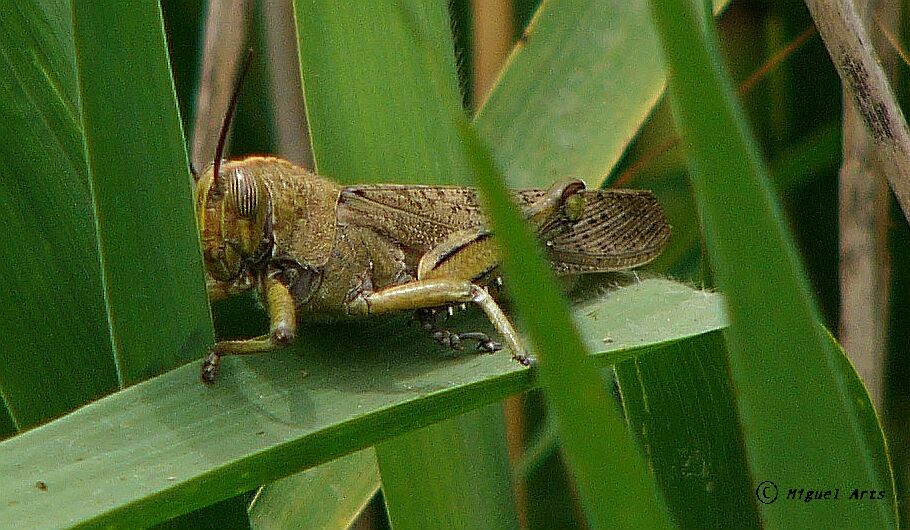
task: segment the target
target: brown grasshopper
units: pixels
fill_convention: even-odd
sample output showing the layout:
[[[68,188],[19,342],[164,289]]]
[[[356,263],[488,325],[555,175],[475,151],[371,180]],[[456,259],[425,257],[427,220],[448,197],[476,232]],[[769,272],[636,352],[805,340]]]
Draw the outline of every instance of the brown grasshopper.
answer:
[[[476,303],[485,313],[517,361],[527,365],[530,359],[510,321],[486,288],[501,284],[496,246],[480,207],[476,191],[468,187],[378,184],[342,186],[279,158],[255,157],[221,164],[221,154],[236,100],[236,90],[221,131],[214,165],[199,178],[195,188],[195,208],[201,236],[209,296],[214,300],[253,290],[269,314],[270,333],[253,339],[218,341],[203,362],[201,378],[206,383],[214,382],[222,356],[267,352],[294,342],[299,321],[357,318],[412,310],[437,341],[458,350],[466,340],[477,341],[479,351],[494,352],[503,346],[481,332],[456,333],[435,326],[433,309]],[[626,190],[586,190],[582,181],[570,180],[547,188],[515,191],[513,197],[542,242],[555,271],[561,275],[623,270],[647,263],[661,253],[671,232],[659,203],[651,192]]]
[[[209,293],[212,300],[255,289],[270,318],[270,333],[255,339],[219,341],[202,364],[202,380],[213,383],[221,356],[267,352],[293,342],[300,320],[351,318],[413,310],[438,341],[458,349],[464,340],[476,340],[480,350],[494,352],[502,346],[482,333],[455,333],[434,326],[429,310],[474,302],[484,311],[516,360],[527,365],[529,358],[509,320],[486,289],[492,284],[499,283],[497,249],[479,206],[476,191],[467,187],[376,184],[344,187],[278,158],[253,157],[216,167],[203,174],[196,187],[196,210],[202,241]],[[656,257],[667,243],[670,230],[660,206],[651,192],[626,190],[586,190],[582,181],[571,180],[546,189],[530,189],[514,192],[514,197],[529,223],[534,227],[557,274],[615,271],[642,265]]]

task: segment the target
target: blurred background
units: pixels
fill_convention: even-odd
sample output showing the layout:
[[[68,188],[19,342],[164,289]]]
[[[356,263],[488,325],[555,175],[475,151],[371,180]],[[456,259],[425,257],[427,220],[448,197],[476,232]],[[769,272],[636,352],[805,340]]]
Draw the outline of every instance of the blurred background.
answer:
[[[910,306],[910,232],[884,181],[855,149],[861,132],[852,118],[845,119],[839,80],[803,2],[734,0],[717,19],[722,51],[757,140],[764,155],[829,329],[836,333],[866,381],[881,416],[894,463],[902,514],[907,517],[908,445],[910,398],[907,319]],[[300,82],[292,6],[286,1],[198,0],[162,0],[177,91],[194,167],[202,170],[210,161],[240,55],[247,46],[255,48],[257,59],[242,91],[230,147],[231,156],[272,153],[312,168]],[[662,199],[674,230],[671,247],[645,274],[668,276],[701,287],[712,287],[689,191],[684,154],[678,146],[668,105],[661,101],[619,163],[605,178],[604,185],[651,189]],[[452,0],[450,10],[465,109],[477,110],[539,4],[528,0]],[[516,487],[520,518],[526,528],[582,527],[579,507],[563,465],[554,435],[551,443],[535,446],[543,451]],[[907,102],[907,62],[901,58],[903,7],[897,0],[870,3],[867,24],[901,103]],[[506,401],[507,433],[513,463],[534,440],[546,438],[549,427],[541,397],[532,393]],[[223,305],[216,308],[216,325],[220,334],[253,335],[266,321],[231,318],[252,308]],[[859,223],[838,197],[848,199],[858,179],[870,187],[873,208]],[[354,526],[360,528],[382,528],[387,525],[379,495]],[[842,247],[857,238],[867,244]]]

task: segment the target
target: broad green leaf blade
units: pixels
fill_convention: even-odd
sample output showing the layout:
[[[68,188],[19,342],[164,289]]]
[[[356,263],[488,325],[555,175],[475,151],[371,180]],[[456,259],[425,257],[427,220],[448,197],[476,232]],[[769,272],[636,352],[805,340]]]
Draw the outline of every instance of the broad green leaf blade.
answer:
[[[296,0],[295,5],[302,75],[309,124],[318,172],[340,182],[433,183],[465,183],[469,177],[466,160],[461,152],[454,129],[447,126],[449,103],[460,101],[454,70],[454,53],[445,3],[402,1],[391,6],[377,3],[340,3],[329,0]],[[428,82],[425,52],[445,67],[445,74]],[[441,38],[439,28],[445,28],[445,38]],[[440,102],[441,95],[452,101]]]
[[[637,435],[657,478],[675,522],[681,528],[761,528],[738,420],[726,352],[721,332],[715,332],[691,340],[668,345],[646,356],[618,364],[615,368],[627,419]]]
[[[536,353],[540,356],[539,375],[549,402],[556,413],[565,451],[589,520],[594,527],[605,528],[613,524],[634,528],[661,528],[670,526],[657,486],[649,473],[641,454],[625,429],[621,417],[605,384],[586,355],[586,349],[569,315],[567,306],[532,234],[519,213],[510,203],[510,197],[491,155],[469,123],[464,119],[459,122],[464,148],[472,159],[472,166],[494,230],[497,235],[503,266],[518,313],[527,325]]]
[[[380,488],[380,477],[373,449],[364,449],[262,487],[249,508],[249,519],[253,528],[261,530],[296,528],[349,528]]]
[[[581,0],[549,0],[543,3],[514,50],[501,77],[476,117],[477,130],[491,147],[509,184],[515,187],[547,186],[555,180],[580,177],[593,186],[600,184],[620,158],[663,92],[665,77],[658,40],[647,12],[645,0],[619,0],[592,2]],[[718,11],[729,1],[716,1]]]
[[[496,404],[376,445],[382,475],[384,499],[387,505],[392,526],[398,529],[419,528],[474,528],[503,529],[518,528],[518,520],[508,467],[502,407]],[[422,472],[425,476],[415,477],[415,472]]]
[[[129,385],[199,356],[213,340],[211,320],[201,272],[201,256],[196,230],[186,152],[168,58],[159,3],[105,5],[77,1],[73,13],[88,161],[93,187],[108,302],[121,385]],[[218,519],[243,512],[246,502],[242,499],[211,508]],[[188,525],[214,517],[198,514],[181,521],[171,521],[172,526]],[[136,68],[136,58],[142,58],[142,76],[123,74]]]
[[[91,195],[84,157],[69,2],[9,2],[0,21],[0,94],[3,140],[0,144],[0,180],[0,220],[5,236],[0,246],[0,272],[5,280],[5,302],[0,316],[0,333],[7,342],[0,355],[0,397],[20,430],[63,413],[117,388],[102,282]]]
[[[121,384],[128,385],[199,356],[214,340],[201,267],[201,255],[193,212],[191,188],[185,145],[170,73],[159,4],[152,2],[143,4],[75,2],[73,13],[87,157],[97,215],[106,293]]]
[[[623,348],[665,343],[671,337],[681,339],[720,329],[726,326],[723,298],[719,294],[706,291],[698,291],[679,283],[664,279],[655,278],[639,281],[633,278],[626,285],[604,297],[582,301],[573,307],[587,350],[593,352],[612,351],[612,360],[616,362],[631,357],[623,357]]]
[[[874,412],[851,394],[851,376],[818,321],[818,312],[789,234],[785,228],[763,164],[749,134],[717,52],[713,27],[700,19],[701,13],[687,0],[652,3],[653,15],[661,36],[671,78],[670,85],[673,108],[690,157],[691,177],[712,266],[718,285],[727,294],[731,326],[726,334],[731,356],[731,369],[754,486],[772,480],[783,493],[811,482],[817,488],[872,489],[883,493],[880,502],[805,503],[801,506],[769,504],[759,506],[763,523],[778,527],[822,526],[833,527],[897,526],[893,481],[883,443],[872,442],[881,436],[880,428],[870,434],[868,426],[875,423]]]
[[[456,130],[446,118],[447,109],[459,105],[454,48],[446,4],[406,1],[393,6],[356,4],[342,6],[335,2],[315,2],[297,2],[296,11],[303,82],[316,165],[320,172],[344,182],[357,181],[387,182],[456,183],[469,180],[464,155],[458,147]],[[455,514],[445,503],[431,502],[421,505],[410,501],[414,487],[424,493],[423,497],[435,501],[451,497],[454,490],[464,497],[472,490],[511,491],[506,458],[485,460],[485,464],[498,466],[481,473],[457,473],[471,468],[478,461],[472,452],[452,450],[445,445],[453,438],[473,438],[493,455],[504,455],[506,450],[501,431],[491,426],[502,417],[493,407],[471,413],[471,418],[408,434],[377,447],[377,457],[382,471],[384,496],[390,517],[400,527],[419,525],[420,521],[465,518],[515,519],[513,501],[507,496],[472,496],[474,503]],[[423,448],[423,459],[402,459],[397,456],[413,451],[415,447]],[[486,488],[476,483],[479,475],[485,479]]]
[[[208,388],[198,383],[198,364],[192,363],[81,408],[70,415],[0,443],[0,527],[71,526],[79,523],[112,524],[123,526],[148,525],[249,490],[263,484],[408,431],[451,417],[536,385],[531,374],[503,355],[459,355],[433,348],[431,338],[401,319],[376,323],[316,328],[294,349],[261,356],[226,358],[218,385]],[[589,302],[575,313],[586,342],[600,365],[627,359],[661,344],[717,329],[723,323],[719,296],[660,280],[650,280],[610,293],[601,303]],[[656,322],[667,322],[668,315],[684,315],[679,326],[655,327]],[[39,480],[47,484],[47,492],[34,487]]]

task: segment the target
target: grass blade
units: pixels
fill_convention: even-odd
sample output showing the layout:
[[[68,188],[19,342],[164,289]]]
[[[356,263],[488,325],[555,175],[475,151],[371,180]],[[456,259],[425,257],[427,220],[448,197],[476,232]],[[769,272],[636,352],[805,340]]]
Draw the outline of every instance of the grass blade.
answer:
[[[380,487],[380,477],[373,449],[364,449],[270,484],[263,487],[250,506],[249,517],[253,529],[262,530],[294,528],[350,528]]]
[[[407,183],[455,183],[468,181],[467,163],[459,148],[454,129],[440,125],[446,122],[448,105],[441,102],[438,88],[442,86],[446,98],[458,101],[457,83],[454,73],[454,53],[445,5],[407,1],[399,2],[394,6],[339,4],[328,0],[298,1],[295,5],[306,106],[318,172],[344,183],[367,182]],[[426,79],[424,52],[446,65],[446,74],[430,83],[418,82]],[[415,33],[428,49],[414,45]],[[445,38],[438,32],[445,27]]]
[[[850,484],[883,492],[881,502],[807,504],[788,510],[771,504],[759,506],[763,522],[777,527],[828,526],[896,526],[896,506],[893,484],[882,444],[872,443],[881,437],[881,429],[868,430],[875,420],[867,401],[856,401],[851,392],[851,374],[844,368],[840,355],[819,324],[818,313],[789,233],[785,230],[765,169],[748,132],[718,54],[712,24],[704,22],[691,1],[652,2],[652,11],[662,40],[670,74],[670,87],[674,112],[690,158],[691,177],[712,266],[718,285],[727,293],[731,326],[726,335],[730,349],[731,367],[754,486],[769,479],[785,491],[809,483],[832,489]],[[749,223],[742,222],[743,212],[749,212]]]
[[[510,293],[520,314],[527,325],[532,342],[540,357],[539,376],[550,403],[556,412],[564,447],[592,526],[604,528],[614,524],[628,527],[647,528],[669,527],[669,522],[655,483],[649,475],[643,457],[625,429],[618,410],[604,383],[585,354],[585,348],[571,320],[554,278],[539,253],[536,241],[515,209],[511,206],[508,191],[504,186],[491,156],[469,124],[461,121],[462,140],[469,154],[499,242],[507,279],[512,279]]]
[[[547,186],[555,179],[582,178],[593,186],[600,184],[620,158],[664,91],[665,75],[659,52],[660,45],[642,0],[588,2],[583,0],[546,0],[541,6],[514,50],[504,71],[476,118],[477,131],[490,145],[509,184],[514,187]],[[719,12],[729,1],[717,1],[714,5]]]
[[[504,529],[517,528],[518,520],[508,467],[502,407],[496,404],[377,445],[383,481],[383,491],[392,526],[396,528],[475,528]],[[412,473],[425,473],[418,480]]]
[[[126,386],[199,356],[214,339],[201,266],[201,255],[192,207],[192,188],[182,131],[169,68],[161,15],[158,3],[104,5],[77,1],[73,7],[75,38],[87,156],[98,221],[106,293],[121,384]],[[143,57],[142,76],[125,74],[136,68],[135,60]]]
[[[72,526],[78,524],[148,525],[253,489],[266,483],[414,429],[446,419],[535,386],[530,374],[504,356],[448,355],[421,331],[394,319],[387,322],[318,328],[295,348],[262,356],[225,358],[219,383],[209,389],[198,383],[198,366],[195,362],[92,403],[60,419],[0,443],[0,527]],[[724,325],[719,297],[662,280],[649,280],[580,306],[576,314],[588,349],[599,352],[595,362],[603,365],[645,354],[655,346],[708,332]],[[660,327],[671,315],[686,315],[670,319],[676,325]],[[34,486],[39,479],[48,485],[44,492]],[[607,345],[603,339],[609,334],[614,340]],[[336,337],[347,337],[342,345]]]
[[[69,2],[41,3],[27,1],[10,4],[0,19],[0,66],[6,74],[0,80],[0,111],[3,115],[4,142],[0,142],[0,176],[7,185],[0,187],[0,220],[7,236],[0,245],[0,272],[6,280],[8,297],[0,315],[0,331],[10,345],[0,353],[0,397],[19,430],[27,428],[116,389],[117,383],[102,284],[90,186],[85,163]]]
[[[344,182],[368,181],[391,183],[460,183],[469,179],[463,154],[458,148],[456,133],[445,118],[447,109],[459,102],[451,31],[446,5],[408,1],[399,3],[393,8],[353,4],[342,7],[333,2],[298,2],[296,6],[301,63],[316,166],[320,172]],[[489,517],[488,522],[514,517],[514,504],[508,495],[475,495],[471,506],[456,513],[443,502],[432,502],[451,498],[451,491],[511,491],[506,458],[491,458],[485,463],[498,466],[483,473],[460,473],[474,468],[477,458],[473,451],[455,451],[447,445],[454,439],[472,438],[492,455],[505,456],[505,441],[500,430],[492,427],[502,416],[495,407],[471,412],[469,418],[460,418],[451,423],[408,434],[377,446],[376,453],[382,472],[384,497],[388,511],[396,526],[419,525],[419,521],[462,518],[466,521]],[[428,503],[420,504],[411,494],[413,488],[420,490]],[[399,457],[413,454],[419,447],[424,459]],[[439,69],[426,69],[428,55]]]
[[[623,400],[623,406],[631,428],[637,434],[664,493],[664,497],[677,525],[682,528],[760,528],[759,517],[743,445],[729,373],[726,350],[721,332],[713,332],[692,340],[669,345],[644,357],[618,364],[615,368]]]

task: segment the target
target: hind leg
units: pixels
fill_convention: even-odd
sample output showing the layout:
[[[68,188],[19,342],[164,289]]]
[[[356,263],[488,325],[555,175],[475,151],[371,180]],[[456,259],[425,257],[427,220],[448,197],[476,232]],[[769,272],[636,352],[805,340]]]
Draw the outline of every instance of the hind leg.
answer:
[[[471,302],[476,304],[482,309],[512,352],[512,358],[524,365],[530,365],[531,359],[519,340],[518,335],[508,318],[485,289],[468,281],[445,279],[427,279],[414,281],[386,288],[376,292],[362,293],[347,304],[349,313],[359,315],[368,315],[426,309]]]

